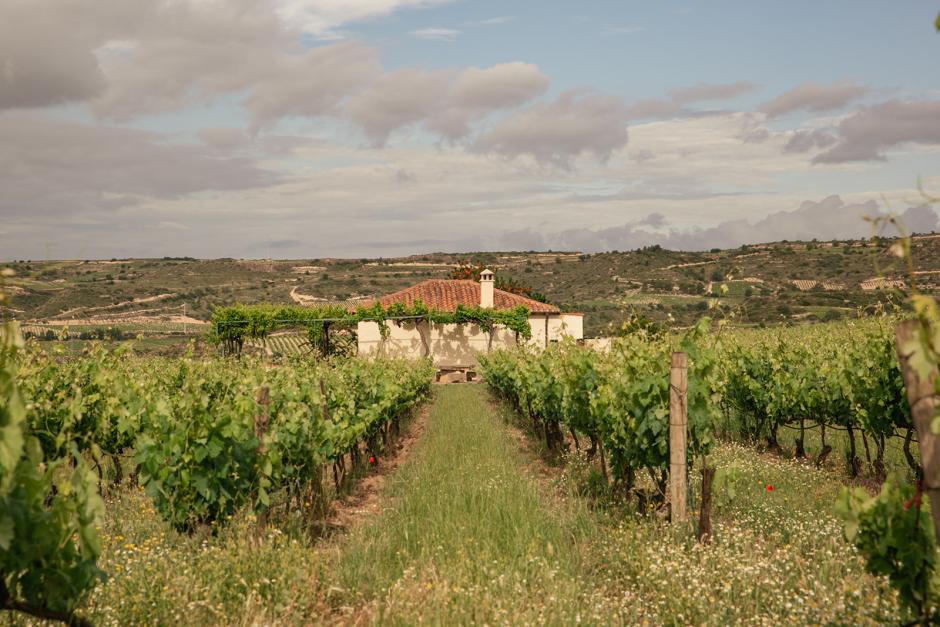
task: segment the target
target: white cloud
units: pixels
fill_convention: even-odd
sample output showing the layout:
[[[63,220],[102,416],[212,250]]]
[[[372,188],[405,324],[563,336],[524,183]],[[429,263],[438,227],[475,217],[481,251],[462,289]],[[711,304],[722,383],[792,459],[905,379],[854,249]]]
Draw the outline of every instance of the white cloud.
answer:
[[[301,253],[308,232],[316,254],[385,254],[425,248],[493,247],[495,225],[536,238],[579,229],[586,214],[597,228],[677,229],[684,234],[708,216],[711,224],[730,223],[796,207],[806,197],[822,198],[834,191],[868,190],[868,175],[885,170],[862,162],[837,167],[838,179],[820,177],[809,159],[826,164],[881,159],[908,144],[940,144],[937,101],[893,101],[847,113],[842,108],[872,91],[855,83],[805,84],[769,102],[759,113],[698,112],[692,104],[736,97],[755,88],[751,83],[699,84],[676,89],[664,97],[625,105],[619,98],[592,91],[568,91],[544,100],[550,78],[534,64],[516,62],[480,67],[382,69],[378,48],[356,40],[310,47],[310,33],[321,39],[339,37],[344,27],[395,11],[436,5],[437,1],[241,0],[0,0],[0,215],[4,215],[2,250],[32,257],[36,242],[118,242],[127,248],[104,256],[161,252],[168,232],[187,255],[239,255],[260,246]],[[26,114],[14,110],[81,102],[101,120],[137,121],[142,115],[183,112],[146,122],[174,125],[166,135],[115,126],[64,121],[62,111]],[[394,142],[382,151],[361,146],[345,121],[362,128],[372,146],[384,146],[396,132],[411,128],[442,138],[438,145],[411,149],[413,142]],[[789,131],[774,117],[791,111],[824,111],[839,113]],[[206,128],[195,130],[207,116],[190,108],[216,104]],[[500,16],[458,28],[502,24],[509,20]],[[842,195],[847,205],[863,203],[872,195]],[[333,138],[320,140],[288,135],[286,130]],[[669,225],[645,218],[652,212],[669,217]],[[163,241],[150,233],[162,228]]]
[[[684,107],[689,104],[704,101],[726,100],[742,94],[757,90],[760,86],[748,81],[739,81],[732,83],[715,84],[701,82],[694,85],[674,89],[669,92],[669,98],[659,98],[645,99],[636,101],[629,106],[626,114],[629,119],[659,118],[661,119],[695,115],[695,112]]]
[[[810,82],[804,83],[763,104],[760,110],[772,117],[800,110],[815,112],[839,109],[845,106],[850,102],[863,97],[871,91],[869,87],[846,81],[841,81],[829,84]]]
[[[676,89],[670,92],[670,96],[677,103],[684,104],[693,102],[730,99],[739,95],[757,90],[759,86],[748,81],[739,81],[739,82],[720,84],[712,84],[701,82],[688,87]]]
[[[832,146],[837,141],[834,135],[826,129],[813,129],[811,130],[800,130],[794,131],[790,139],[784,147],[784,152],[806,152],[818,148],[826,148]]]
[[[347,97],[379,76],[382,71],[375,50],[358,43],[339,43],[313,49],[300,55],[280,57],[266,79],[259,77],[244,100],[244,104],[251,113],[254,127],[268,126],[285,116],[300,116],[313,117],[331,114],[340,114],[339,105]]]
[[[435,41],[453,42],[462,32],[451,28],[438,28],[427,28],[411,31],[410,34],[418,38]]]
[[[484,118],[493,112],[518,106],[545,92],[550,80],[534,65],[516,62],[496,65],[488,68],[469,68],[462,71],[405,69],[384,75],[368,88],[351,99],[346,110],[351,119],[362,127],[374,146],[383,146],[392,132],[404,126],[420,122],[429,130],[449,140],[460,140],[470,132],[470,123]]]
[[[683,111],[680,105],[672,99],[646,99],[635,102],[625,109],[625,114],[628,119],[661,118],[667,118],[679,115]]]
[[[72,11],[65,9],[59,13],[39,2],[34,3],[26,0],[7,0],[0,4],[0,109],[49,106],[69,102],[86,100],[100,93],[107,83],[92,49],[104,44],[104,39],[92,29],[68,28]]]
[[[254,160],[244,157],[221,157],[205,146],[169,142],[167,137],[157,133],[125,128],[96,126],[59,120],[29,113],[9,112],[0,115],[0,187],[4,192],[0,197],[0,214],[8,218],[118,209],[150,199],[173,199],[214,190],[238,190],[270,186],[280,179],[279,175],[258,166]]]
[[[410,143],[393,144],[382,150],[355,148],[338,143],[282,138],[270,147],[289,146],[286,160],[267,153],[270,134],[245,144],[234,129],[203,132],[207,145],[170,143],[165,136],[80,125],[88,134],[51,124],[48,116],[9,114],[0,143],[0,183],[4,234],[0,234],[0,250],[10,257],[102,257],[142,255],[243,256],[384,256],[434,250],[470,250],[538,247],[536,241],[555,244],[554,236],[590,225],[592,230],[616,229],[635,222],[638,230],[668,232],[743,220],[753,225],[772,212],[791,211],[808,197],[822,198],[829,192],[801,183],[798,191],[788,191],[778,180],[814,170],[804,155],[781,153],[789,135],[776,132],[760,143],[743,143],[738,135],[760,116],[738,114],[671,120],[630,126],[630,151],[614,150],[605,164],[588,151],[572,157],[570,170],[533,166],[531,158],[503,159],[465,151],[462,146],[420,147]],[[849,168],[859,174],[848,187],[865,192],[841,195],[846,206],[864,203],[886,191],[896,206],[918,198],[912,177],[906,189],[869,191],[868,165]],[[186,226],[188,230],[155,230],[161,221]],[[514,236],[501,239],[502,231],[527,231],[531,239]],[[926,189],[940,189],[940,181],[925,181]],[[277,178],[257,164],[278,168]],[[648,220],[652,212],[666,216],[665,221]]]
[[[120,40],[116,39],[107,41],[93,51],[96,57],[100,60],[106,60],[110,57],[115,56],[125,55],[135,50],[139,44],[136,40],[126,39]]]
[[[833,140],[829,145],[836,143],[829,150],[816,156],[814,163],[841,163],[855,161],[885,160],[884,150],[907,143],[940,145],[940,101],[899,101],[895,100],[864,108],[842,120],[837,127],[838,144]]]
[[[218,128],[206,128],[199,131],[198,134],[199,139],[208,147],[213,150],[222,153],[228,153],[244,147],[250,142],[250,138],[242,129],[234,128],[216,127]]]
[[[388,15],[398,10],[427,8],[448,3],[453,0],[277,0],[277,13],[288,24],[319,37],[334,37],[336,29],[346,24]]]
[[[431,71],[415,69],[405,69],[383,75],[367,89],[353,98],[347,107],[347,113],[351,119],[361,126],[374,146],[381,146],[385,144],[391,132],[401,127],[423,120],[439,107],[450,82],[451,73],[447,71]]]
[[[354,41],[308,49],[301,44],[299,32],[281,22],[270,3],[259,0],[179,0],[164,2],[145,0],[106,0],[62,2],[58,0],[10,0],[0,3],[0,109],[37,107],[77,101],[87,102],[100,118],[124,121],[143,115],[177,110],[213,102],[222,97],[242,96],[257,126],[269,124],[284,115],[314,116],[333,112],[337,103],[381,72],[377,50]]]
[[[496,17],[473,21],[465,22],[466,25],[471,26],[492,26],[505,24],[515,19],[511,16],[496,16]]]
[[[517,62],[499,64],[486,68],[471,67],[461,72],[454,82],[449,98],[454,106],[467,109],[493,109],[517,106],[546,91],[551,80],[533,64]]]
[[[187,226],[178,222],[168,221],[162,221],[157,224],[157,228],[170,230],[177,231],[185,231],[192,230]]]
[[[652,245],[659,245],[672,250],[705,250],[715,247],[727,249],[749,244],[789,240],[799,241],[866,238],[873,235],[872,226],[865,218],[883,215],[874,199],[849,204],[836,195],[817,201],[804,201],[797,209],[776,212],[753,223],[743,219],[723,222],[713,227],[682,229],[671,227],[662,214],[654,213],[615,227],[601,228],[576,228],[554,233],[539,233],[529,229],[504,232],[499,239],[504,249],[532,248],[594,252],[613,250],[630,250]],[[924,205],[907,209],[900,217],[902,223],[912,232],[931,232],[940,229],[937,213]]]
[[[87,102],[92,112],[102,120],[127,122],[144,115],[161,114],[214,103],[237,102],[246,110],[252,132],[269,129],[286,117],[348,116],[361,124],[372,142],[380,146],[394,129],[422,120],[431,131],[453,141],[468,135],[469,125],[496,110],[518,106],[547,90],[548,78],[531,64],[515,63],[448,71],[406,70],[384,74],[376,48],[352,40],[308,48],[300,43],[301,16],[320,16],[329,27],[402,8],[430,6],[436,2],[289,2],[278,7],[293,16],[286,27],[272,4],[258,0],[180,0],[158,4],[147,0],[98,0],[89,11],[80,10],[80,3],[60,5],[53,0],[12,0],[0,8],[0,108],[43,106],[78,100]],[[458,34],[455,29],[425,29],[417,34],[446,39]],[[61,41],[64,52],[35,46],[35,40]],[[353,105],[344,110],[351,97]]]
[[[482,152],[489,152],[512,158],[528,154],[538,162],[567,168],[574,157],[591,152],[599,161],[604,161],[627,143],[626,110],[619,98],[598,93],[569,90],[561,94],[553,103],[538,103],[511,115],[477,138],[473,149]]]

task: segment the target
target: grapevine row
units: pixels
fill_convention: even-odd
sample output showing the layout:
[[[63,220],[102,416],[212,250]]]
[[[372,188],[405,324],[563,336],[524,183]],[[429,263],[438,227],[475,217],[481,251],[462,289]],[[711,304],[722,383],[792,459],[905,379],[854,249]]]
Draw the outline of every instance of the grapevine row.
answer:
[[[539,353],[523,348],[495,352],[481,358],[485,378],[490,387],[536,425],[550,448],[558,448],[563,442],[563,430],[569,431],[576,446],[580,447],[579,434],[590,441],[589,456],[600,455],[601,467],[625,491],[633,490],[638,473],[650,474],[658,488],[660,499],[664,496],[669,460],[668,442],[670,353],[681,349],[690,355],[688,399],[689,427],[689,457],[708,454],[713,441],[713,427],[718,410],[719,377],[715,368],[716,338],[707,332],[709,320],[704,321],[679,339],[645,331],[617,340],[606,354],[570,342],[554,345]]]
[[[805,441],[807,430],[819,429],[822,445],[815,458],[821,464],[832,451],[826,431],[844,430],[848,437],[847,466],[852,477],[860,473],[863,453],[878,477],[885,477],[885,449],[888,438],[901,437],[906,460],[913,472],[921,471],[913,446],[913,427],[894,344],[895,317],[885,317],[833,324],[770,329],[706,332],[707,320],[682,337],[670,337],[653,329],[639,329],[614,343],[607,354],[564,343],[537,354],[523,350],[503,351],[482,358],[487,383],[537,424],[550,448],[562,442],[562,429],[569,429],[577,446],[579,433],[591,440],[591,450],[609,451],[614,478],[631,485],[636,472],[643,469],[665,476],[667,460],[668,381],[669,351],[680,348],[689,352],[692,359],[689,401],[691,455],[705,454],[717,429],[731,436],[765,440],[769,449],[781,451],[781,429],[793,429],[796,457],[808,457]]]
[[[82,625],[72,611],[104,575],[96,565],[101,546],[96,530],[105,506],[100,495],[108,467],[119,473],[126,461],[134,465],[134,478],[151,497],[159,514],[181,532],[216,525],[237,511],[248,509],[263,519],[277,505],[303,507],[317,521],[325,512],[327,492],[323,484],[331,468],[338,487],[349,469],[366,455],[377,459],[385,452],[402,418],[428,395],[434,369],[430,363],[398,360],[319,362],[296,360],[275,367],[253,359],[139,359],[124,349],[108,350],[97,344],[75,360],[24,343],[12,323],[0,330],[0,607]]]
[[[899,320],[887,317],[833,324],[736,332],[726,343],[723,358],[725,375],[724,398],[726,413],[738,435],[765,439],[770,449],[780,450],[780,430],[787,426],[795,431],[795,452],[798,457],[806,457],[805,436],[807,429],[820,429],[821,447],[816,460],[821,463],[832,450],[826,439],[827,430],[845,430],[848,436],[847,466],[852,477],[860,473],[862,448],[877,475],[885,476],[884,457],[887,438],[904,437],[905,458],[913,471],[920,469],[911,448],[913,426],[895,350],[895,328]]]
[[[426,362],[344,360],[333,365],[299,360],[275,367],[250,359],[141,359],[97,346],[78,360],[57,360],[35,351],[28,354],[21,367],[31,431],[36,434],[46,455],[59,455],[68,443],[88,452],[100,467],[131,452],[139,471],[138,480],[154,500],[158,511],[177,528],[185,530],[218,521],[246,504],[262,511],[270,505],[272,493],[315,489],[322,467],[339,463],[345,469],[344,457],[364,446],[377,457],[396,422],[428,393],[433,368]],[[260,389],[267,388],[267,398],[259,398]],[[110,463],[118,471],[121,463]]]

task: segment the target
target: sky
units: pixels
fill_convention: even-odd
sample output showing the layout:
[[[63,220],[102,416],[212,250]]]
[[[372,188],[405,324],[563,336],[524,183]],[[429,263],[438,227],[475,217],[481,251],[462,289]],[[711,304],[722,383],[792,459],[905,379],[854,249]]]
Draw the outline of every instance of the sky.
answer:
[[[895,211],[912,232],[940,230],[935,207],[926,205],[921,189],[940,197],[940,35],[933,26],[940,6],[934,1],[692,1],[290,0],[0,0],[0,259],[151,257],[173,256],[259,258],[383,257],[440,251],[527,250],[626,250],[654,244],[680,249],[703,249],[785,239],[865,237],[872,232],[864,217]]]

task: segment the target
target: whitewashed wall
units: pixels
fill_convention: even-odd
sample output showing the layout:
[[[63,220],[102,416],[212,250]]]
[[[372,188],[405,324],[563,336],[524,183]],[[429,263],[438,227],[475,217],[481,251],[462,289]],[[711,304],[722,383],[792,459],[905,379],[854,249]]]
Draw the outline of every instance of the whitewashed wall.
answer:
[[[546,346],[546,329],[547,327],[548,342],[560,340],[564,335],[577,339],[583,338],[583,316],[579,314],[549,314],[546,325],[546,316],[542,314],[532,314],[529,319],[532,332],[532,337],[530,342],[533,346],[542,347]]]
[[[471,366],[477,364],[476,355],[487,350],[490,339],[488,334],[475,324],[458,325],[454,324],[403,323],[399,325],[393,322],[388,323],[389,331],[388,338],[382,339],[378,324],[374,322],[360,322],[357,329],[358,335],[358,349],[360,355],[378,354],[396,357],[416,358],[424,356],[428,349],[438,366]],[[492,341],[492,349],[510,347],[516,344],[515,333],[499,327],[494,333]]]
[[[431,324],[424,322],[416,324],[404,322],[400,324],[388,322],[389,336],[383,340],[377,322],[359,322],[357,327],[359,355],[363,356],[379,354],[394,357],[419,358],[430,352],[437,366],[472,366],[477,364],[476,354],[487,352],[490,342],[489,334],[475,324]],[[548,324],[549,340],[557,340],[563,335],[569,335],[578,339],[583,337],[581,315],[555,314],[549,317]],[[545,316],[536,314],[530,317],[530,325],[532,329],[532,346],[545,346]],[[491,349],[506,348],[516,346],[516,333],[504,328],[497,328],[492,339]]]

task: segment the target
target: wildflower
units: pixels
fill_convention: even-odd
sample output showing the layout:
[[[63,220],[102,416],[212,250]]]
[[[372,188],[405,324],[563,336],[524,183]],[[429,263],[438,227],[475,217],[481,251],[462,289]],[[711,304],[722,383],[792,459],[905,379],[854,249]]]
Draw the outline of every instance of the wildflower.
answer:
[[[771,492],[774,490],[774,486],[770,484],[769,483],[766,487],[767,492]]]
[[[370,456],[369,458],[369,462],[370,464],[374,464],[376,463],[376,459],[374,456]]]

